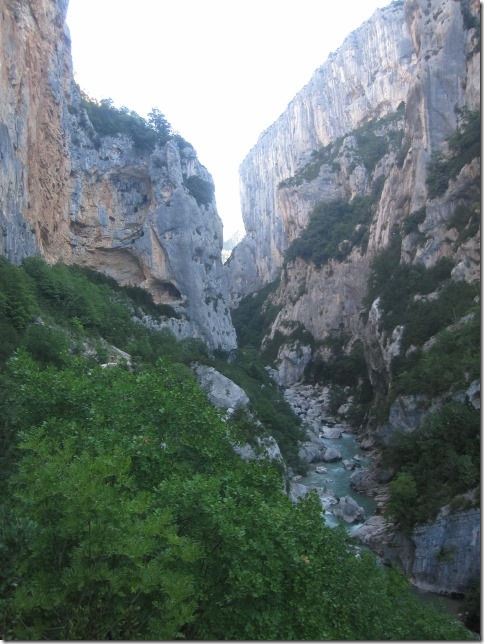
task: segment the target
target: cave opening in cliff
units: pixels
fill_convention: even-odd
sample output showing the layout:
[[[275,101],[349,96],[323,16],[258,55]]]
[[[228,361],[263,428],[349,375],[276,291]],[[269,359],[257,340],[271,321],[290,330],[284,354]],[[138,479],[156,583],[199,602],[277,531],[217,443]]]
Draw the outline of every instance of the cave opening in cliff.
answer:
[[[161,280],[152,280],[148,288],[148,290],[152,293],[153,299],[156,303],[170,304],[175,302],[179,302],[183,299],[180,291],[172,282]]]

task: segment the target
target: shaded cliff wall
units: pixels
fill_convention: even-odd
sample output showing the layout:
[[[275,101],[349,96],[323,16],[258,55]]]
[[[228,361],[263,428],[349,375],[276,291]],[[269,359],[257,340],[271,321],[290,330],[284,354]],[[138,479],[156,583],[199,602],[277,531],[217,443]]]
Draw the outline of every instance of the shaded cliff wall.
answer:
[[[199,203],[185,180],[195,176],[213,188],[211,175],[200,163],[192,146],[171,141],[150,151],[140,151],[128,136],[99,136],[90,123],[73,79],[69,34],[64,22],[68,0],[6,0],[1,10],[0,55],[0,87],[2,94],[0,109],[0,252],[15,263],[37,252],[48,261],[82,264],[109,274],[121,283],[144,287],[151,292],[155,301],[169,303],[182,315],[183,321],[175,329],[181,337],[198,337],[213,347],[229,351],[237,345],[227,305],[227,284],[221,261],[223,234],[214,199]]]

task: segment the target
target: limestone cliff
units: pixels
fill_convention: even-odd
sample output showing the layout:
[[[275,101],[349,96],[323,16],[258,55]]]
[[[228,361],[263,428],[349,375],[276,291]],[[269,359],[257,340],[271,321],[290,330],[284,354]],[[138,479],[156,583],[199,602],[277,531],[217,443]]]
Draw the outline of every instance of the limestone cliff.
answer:
[[[170,303],[183,317],[183,322],[171,327],[181,336],[199,337],[213,347],[228,351],[236,347],[235,334],[226,304],[227,288],[221,260],[222,225],[212,196],[201,202],[190,188],[190,179],[194,177],[213,188],[212,177],[198,160],[194,148],[180,139],[170,141],[151,150],[139,150],[128,135],[99,136],[89,121],[73,78],[69,34],[64,22],[68,0],[6,0],[1,10],[0,71],[0,152],[2,159],[0,170],[0,252],[15,263],[32,254],[40,253],[46,260],[81,264],[109,274],[121,283],[144,287],[151,292],[156,302]]]
[[[453,279],[472,281],[479,280],[480,260],[479,234],[462,242],[449,222],[459,204],[479,208],[480,158],[466,165],[444,194],[430,199],[426,182],[428,164],[433,154],[446,151],[446,141],[459,126],[459,109],[479,110],[480,103],[480,58],[478,20],[479,4],[466,0],[398,0],[379,10],[341,45],[316,72],[276,122],[263,133],[240,167],[243,217],[247,234],[227,263],[233,307],[244,295],[281,276],[271,302],[281,310],[268,333],[269,340],[278,331],[287,336],[292,324],[301,324],[319,341],[342,329],[377,349],[367,355],[375,374],[384,372],[391,357],[371,325],[363,330],[360,315],[372,258],[389,243],[391,232],[424,208],[426,214],[413,232],[403,235],[402,260],[431,267],[444,255],[454,260]],[[284,263],[284,256],[293,241],[302,234],[317,206],[337,200],[349,202],[365,199],[370,202],[367,214],[341,241],[338,250],[321,264],[296,255]]]

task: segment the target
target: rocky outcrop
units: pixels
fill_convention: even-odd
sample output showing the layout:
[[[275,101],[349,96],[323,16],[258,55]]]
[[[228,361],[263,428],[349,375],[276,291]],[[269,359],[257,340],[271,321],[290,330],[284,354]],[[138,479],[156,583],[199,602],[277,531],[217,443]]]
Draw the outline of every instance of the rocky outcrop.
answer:
[[[476,509],[454,513],[447,506],[442,509],[434,522],[417,526],[409,536],[396,532],[393,526],[381,516],[373,516],[361,527],[352,533],[354,537],[378,553],[386,563],[398,565],[418,588],[443,595],[465,595],[480,578],[480,510]]]
[[[207,170],[199,163],[195,150],[179,138],[151,149],[139,149],[127,135],[99,136],[89,121],[73,78],[69,34],[64,22],[68,0],[6,0],[1,9],[0,70],[1,103],[0,108],[0,252],[15,263],[37,252],[50,262],[60,261],[85,265],[114,277],[119,283],[140,286],[150,291],[156,303],[170,303],[184,320],[182,335],[200,338],[211,347],[229,351],[237,345],[227,305],[227,286],[221,260],[222,226],[213,197],[200,201],[190,188],[191,177],[210,187],[213,196],[213,181]]]
[[[205,365],[193,364],[192,368],[202,389],[206,394],[211,404],[218,408],[233,414],[236,409],[247,408],[249,404],[249,399],[245,392],[235,383],[225,376],[213,368]]]
[[[211,404],[225,413],[224,419],[228,420],[237,411],[244,411],[259,430],[259,435],[255,436],[251,444],[247,443],[242,444],[232,443],[233,450],[244,460],[251,460],[265,458],[275,462],[286,472],[286,466],[277,441],[266,432],[262,424],[250,411],[250,401],[245,392],[235,383],[212,367],[194,363],[192,369],[201,387]]]

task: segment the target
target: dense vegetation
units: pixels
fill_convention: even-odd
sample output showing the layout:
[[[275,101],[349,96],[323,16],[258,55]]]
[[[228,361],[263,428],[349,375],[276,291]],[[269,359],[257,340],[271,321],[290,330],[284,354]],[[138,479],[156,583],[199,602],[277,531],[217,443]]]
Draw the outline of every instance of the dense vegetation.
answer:
[[[320,267],[332,259],[342,261],[347,258],[354,247],[359,247],[365,250],[368,240],[368,228],[373,215],[373,200],[371,196],[356,197],[350,202],[343,200],[336,200],[329,202],[322,202],[314,208],[307,226],[302,232],[290,245],[285,254],[285,261],[289,262],[299,257]]]
[[[449,152],[445,155],[441,152],[434,152],[428,165],[427,183],[429,198],[434,198],[443,194],[447,189],[449,180],[454,179],[463,167],[473,159],[480,157],[481,143],[481,120],[479,111],[471,111],[467,110],[460,110],[461,124],[453,135],[448,139]]]
[[[199,206],[203,205],[207,206],[212,202],[214,195],[214,185],[210,182],[203,179],[195,175],[188,177],[183,175],[184,184],[188,191],[196,200]]]
[[[241,299],[238,307],[232,311],[232,320],[237,333],[237,340],[239,348],[249,345],[260,351],[264,336],[267,332],[282,307],[271,303],[269,295],[275,291],[280,283],[279,277],[273,282],[269,283],[262,287],[259,291],[249,294]]]
[[[390,484],[391,496],[385,512],[405,531],[410,530],[416,523],[423,523],[435,518],[440,508],[450,503],[455,511],[477,506],[479,502],[478,492],[466,499],[457,495],[476,489],[480,480],[480,412],[462,402],[452,401],[445,404],[440,411],[427,415],[419,429],[411,433],[401,432],[396,435],[390,448],[384,453],[384,462],[395,469],[396,475]]]
[[[152,356],[138,357],[132,369],[123,364],[103,369],[88,348],[100,343],[111,314],[111,342],[138,343],[137,333],[151,344],[151,334],[139,325],[131,327],[127,319],[142,298],[136,291],[137,304],[121,287],[112,287],[104,277],[64,266],[48,267],[31,259],[20,269],[2,261],[0,286],[1,320],[11,347],[4,351],[1,372],[1,503],[3,519],[0,529],[0,628],[4,639],[168,640],[177,638],[217,640],[470,639],[468,632],[446,614],[415,599],[399,571],[380,568],[368,552],[357,556],[344,530],[327,528],[321,520],[319,499],[312,495],[295,505],[286,497],[280,472],[267,460],[246,462],[235,455],[231,444],[247,440],[238,421],[225,421],[207,401],[183,360],[203,359],[203,348],[154,340]],[[26,341],[30,328],[49,328],[53,339],[64,338],[63,346],[54,346],[52,355],[36,355],[36,340]],[[247,352],[244,376],[248,383],[254,356]],[[130,313],[121,315],[123,305]]]
[[[165,117],[157,108],[153,108],[146,119],[126,107],[116,108],[113,103],[112,99],[102,99],[98,101],[81,92],[81,106],[85,111],[94,129],[99,136],[104,136],[122,134],[129,136],[139,151],[153,151],[156,145],[164,145],[168,140],[173,139],[181,147],[189,145],[179,134],[174,131]],[[86,125],[85,119],[81,113],[81,125]],[[71,111],[76,108],[71,107]]]

